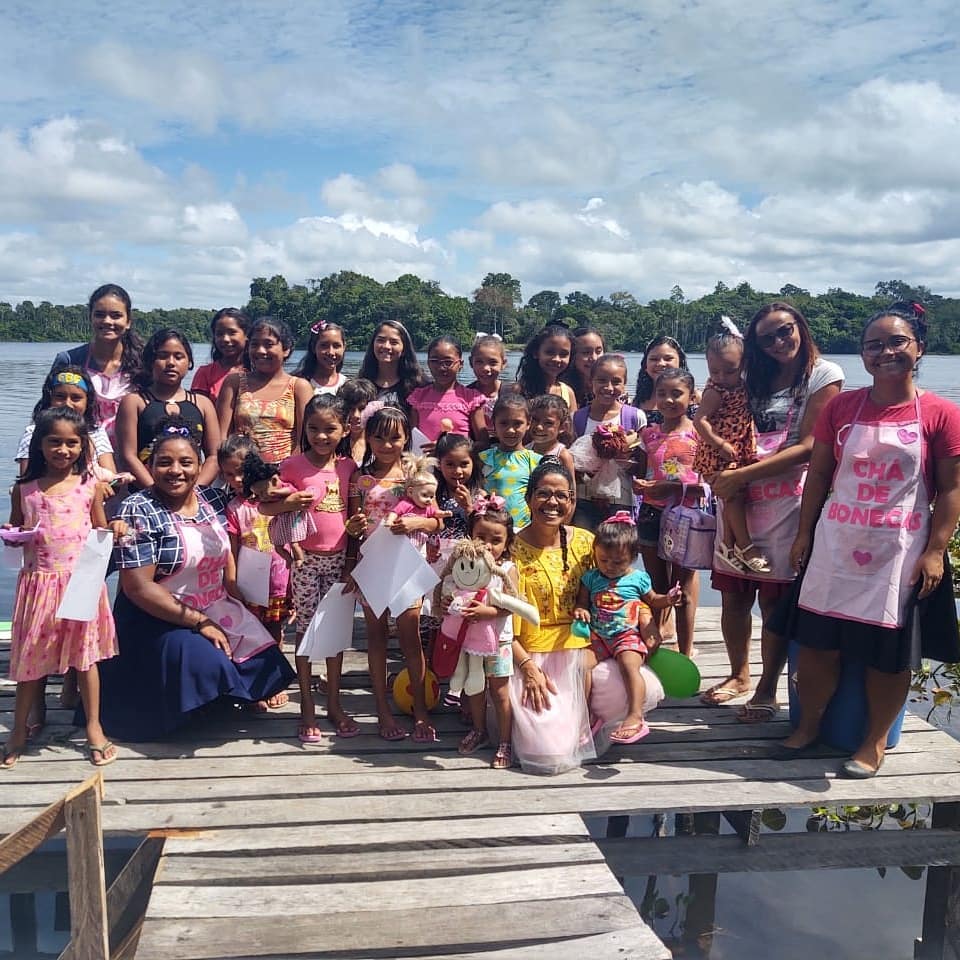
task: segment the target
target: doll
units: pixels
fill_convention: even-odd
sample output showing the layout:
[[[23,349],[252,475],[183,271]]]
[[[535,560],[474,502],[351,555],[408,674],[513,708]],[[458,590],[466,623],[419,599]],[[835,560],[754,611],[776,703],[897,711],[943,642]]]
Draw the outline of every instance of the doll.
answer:
[[[482,692],[485,686],[484,657],[497,655],[499,634],[502,628],[501,617],[466,621],[462,611],[472,600],[518,616],[539,627],[539,613],[536,607],[517,597],[504,569],[495,562],[487,547],[479,541],[463,539],[455,543],[435,600],[450,597],[450,604],[441,624],[437,648],[444,651],[451,663],[454,650],[459,649],[455,668],[450,679],[450,691],[457,693],[461,691],[469,696]],[[435,659],[435,667],[446,673]]]
[[[452,516],[452,512],[440,510],[436,502],[438,483],[434,470],[438,462],[435,458],[411,453],[403,453],[401,460],[404,477],[404,496],[389,513],[384,522],[389,527],[393,526],[398,519],[406,515],[443,519]],[[418,533],[410,537],[417,546],[424,546],[427,538],[426,534]]]

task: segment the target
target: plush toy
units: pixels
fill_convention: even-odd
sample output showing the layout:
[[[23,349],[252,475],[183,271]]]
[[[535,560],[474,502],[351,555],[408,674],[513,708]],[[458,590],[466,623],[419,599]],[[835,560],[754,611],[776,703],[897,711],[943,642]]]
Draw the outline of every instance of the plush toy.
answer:
[[[587,496],[592,499],[622,502],[631,488],[624,464],[641,442],[637,431],[627,431],[617,422],[603,422],[590,435],[577,438],[570,448],[577,471],[585,475],[585,484]]]
[[[626,431],[619,423],[611,422],[603,422],[591,433],[591,438],[594,449],[600,458],[606,460],[616,459],[620,460],[628,458],[632,450],[641,443],[638,431]]]
[[[411,453],[403,453],[401,460],[401,464],[404,475],[404,496],[387,516],[385,522],[387,526],[392,526],[398,518],[410,514],[420,517],[436,517],[443,518],[453,515],[447,511],[440,511],[436,502],[438,482],[433,470],[439,462],[434,458]]]
[[[464,539],[456,542],[435,595],[438,606],[442,597],[451,597],[450,605],[442,621],[434,652],[434,668],[439,676],[450,676],[450,666],[457,657],[450,681],[450,693],[462,692],[470,696],[481,693],[486,685],[482,658],[497,654],[502,617],[465,621],[463,611],[473,600],[518,616],[539,627],[539,613],[536,607],[517,597],[504,568],[496,563],[486,546],[478,541]]]

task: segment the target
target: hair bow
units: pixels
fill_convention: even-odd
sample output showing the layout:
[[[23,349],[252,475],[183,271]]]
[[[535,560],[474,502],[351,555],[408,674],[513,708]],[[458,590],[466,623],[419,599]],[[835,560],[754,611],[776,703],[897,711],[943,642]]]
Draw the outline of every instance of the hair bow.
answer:
[[[720,324],[725,331],[733,336],[742,340],[743,339],[743,335],[733,320],[728,315],[721,315],[720,320]]]
[[[475,343],[482,339],[488,338],[492,338],[498,341],[502,342],[502,338],[499,334],[495,333],[486,333],[482,331],[477,331],[475,337]]]
[[[315,323],[309,328],[311,333],[315,335],[322,333],[326,328],[328,326],[328,322],[325,320],[320,320]]]
[[[612,523],[625,524],[635,526],[635,521],[629,512],[621,510],[615,513],[606,519],[605,523]]]
[[[361,426],[365,428],[368,421],[373,415],[383,409],[387,404],[382,400],[378,400],[369,401],[364,407],[360,414],[360,420]]]
[[[87,393],[87,385],[86,380],[80,375],[69,371],[65,371],[56,374],[54,378],[54,383],[58,385],[69,385],[76,386]]]
[[[505,499],[495,494],[491,494],[486,497],[479,497],[476,502],[473,508],[473,513],[483,517],[488,512],[492,510],[503,510],[505,507]]]

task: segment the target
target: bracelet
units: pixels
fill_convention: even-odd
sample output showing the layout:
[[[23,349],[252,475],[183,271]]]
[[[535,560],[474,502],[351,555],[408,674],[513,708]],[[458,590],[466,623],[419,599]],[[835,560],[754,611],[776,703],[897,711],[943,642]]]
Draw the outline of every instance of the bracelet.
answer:
[[[520,670],[528,663],[532,661],[532,657],[528,656],[517,665],[517,669]]]
[[[203,617],[197,621],[191,629],[193,633],[200,634],[202,630],[205,626],[212,625],[212,621],[207,618]]]

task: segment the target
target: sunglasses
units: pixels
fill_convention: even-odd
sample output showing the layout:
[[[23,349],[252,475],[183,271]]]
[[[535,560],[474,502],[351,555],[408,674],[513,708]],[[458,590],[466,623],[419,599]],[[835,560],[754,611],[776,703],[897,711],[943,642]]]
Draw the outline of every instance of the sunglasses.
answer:
[[[774,346],[778,342],[785,341],[791,338],[797,326],[796,322],[788,322],[779,327],[771,333],[757,336],[757,341],[760,347],[767,348]]]

